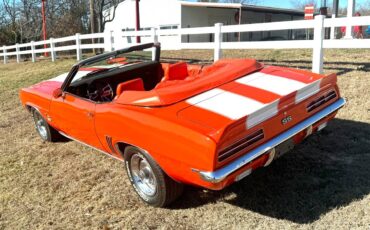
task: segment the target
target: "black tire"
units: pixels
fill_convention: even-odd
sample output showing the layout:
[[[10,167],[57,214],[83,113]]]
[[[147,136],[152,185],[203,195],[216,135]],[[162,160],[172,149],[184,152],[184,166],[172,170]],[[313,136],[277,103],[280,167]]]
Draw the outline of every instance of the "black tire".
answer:
[[[42,139],[42,140],[50,142],[55,142],[61,140],[62,136],[54,128],[50,126],[40,113],[36,109],[32,109],[31,111],[34,121],[36,130],[39,135]]]
[[[130,146],[125,148],[124,154],[125,164],[126,171],[130,181],[134,189],[141,199],[148,204],[155,207],[164,207],[168,205],[175,200],[182,194],[183,190],[183,184],[177,182],[170,178],[160,167],[149,154],[144,151],[140,149],[135,147]],[[155,183],[147,182],[151,185],[147,187],[155,188],[155,193],[149,189],[142,189],[145,180],[152,181],[155,179]],[[147,166],[140,168],[139,173],[135,170],[136,164],[136,160],[140,160],[139,165],[142,166],[142,165]],[[153,177],[146,178],[144,174],[151,174]],[[145,172],[145,168],[150,167],[149,173]],[[144,179],[137,174],[143,175]],[[140,173],[143,171],[145,173]]]

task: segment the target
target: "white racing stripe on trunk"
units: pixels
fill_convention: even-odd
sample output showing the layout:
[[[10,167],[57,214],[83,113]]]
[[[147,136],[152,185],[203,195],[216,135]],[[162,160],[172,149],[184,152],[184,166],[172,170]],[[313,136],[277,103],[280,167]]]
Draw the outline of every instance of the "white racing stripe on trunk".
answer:
[[[297,91],[295,102],[298,103],[311,96],[315,94],[320,91],[320,89],[321,79],[312,83]]]
[[[237,80],[236,81],[236,82],[268,91],[269,91],[282,96],[286,95],[302,88],[306,86],[306,84],[298,81],[286,78],[263,73],[259,72],[258,72],[251,74]]]
[[[264,106],[264,107],[249,115],[247,120],[246,125],[247,129],[251,128],[260,123],[274,116],[278,113],[278,108],[279,100],[277,100],[273,102]]]
[[[208,99],[224,92],[223,90],[216,88],[202,93],[186,100],[189,104],[194,105],[198,103]]]
[[[246,123],[246,128],[249,129],[278,114],[278,106],[280,100],[276,100],[268,104],[265,104],[247,97],[220,89],[216,88],[198,95],[187,100],[188,103],[192,105],[215,113],[233,120],[237,120],[243,117],[248,116]],[[295,101],[298,103],[316,93],[320,90],[321,79],[310,84],[306,84],[295,80],[258,72],[241,78],[235,81],[236,82],[268,91],[283,96],[291,93],[297,91]]]
[[[212,90],[194,97],[187,100],[187,102],[195,106],[218,114],[231,119],[236,120],[246,116],[255,112],[266,105],[262,103],[241,95],[219,89],[214,89]]]

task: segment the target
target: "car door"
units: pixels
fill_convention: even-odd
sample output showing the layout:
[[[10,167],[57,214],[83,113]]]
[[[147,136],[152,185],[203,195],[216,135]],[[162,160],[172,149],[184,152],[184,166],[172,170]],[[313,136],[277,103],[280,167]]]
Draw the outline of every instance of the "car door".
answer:
[[[103,148],[96,134],[94,124],[96,103],[92,101],[85,99],[79,97],[67,92],[65,92],[62,97],[54,98],[52,99],[49,116],[49,120],[53,126],[60,130],[68,136],[73,138],[86,144],[90,145],[99,149],[103,149]]]

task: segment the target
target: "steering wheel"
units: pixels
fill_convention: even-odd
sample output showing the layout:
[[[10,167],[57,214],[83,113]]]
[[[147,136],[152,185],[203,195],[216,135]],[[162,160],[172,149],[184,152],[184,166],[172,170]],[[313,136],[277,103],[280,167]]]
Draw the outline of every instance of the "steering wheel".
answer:
[[[112,101],[114,96],[114,92],[110,84],[106,82],[98,82],[90,84],[87,90],[87,94],[89,99],[93,101],[102,102],[108,102]]]

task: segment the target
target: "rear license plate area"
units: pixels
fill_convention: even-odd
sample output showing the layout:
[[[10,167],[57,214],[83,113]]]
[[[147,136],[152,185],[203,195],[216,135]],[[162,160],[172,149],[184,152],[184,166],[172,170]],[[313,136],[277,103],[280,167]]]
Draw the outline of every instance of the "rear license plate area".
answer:
[[[275,155],[274,159],[276,159],[280,157],[293,149],[295,145],[293,140],[292,138],[287,140],[275,147]]]

